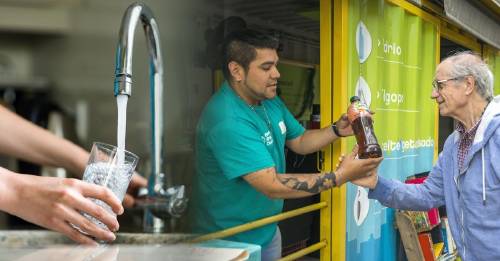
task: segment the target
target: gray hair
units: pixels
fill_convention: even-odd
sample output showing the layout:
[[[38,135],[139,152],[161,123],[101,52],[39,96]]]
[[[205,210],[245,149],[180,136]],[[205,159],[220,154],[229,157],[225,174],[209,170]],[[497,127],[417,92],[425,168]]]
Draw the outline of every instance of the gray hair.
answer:
[[[493,74],[486,63],[482,60],[480,56],[469,51],[465,51],[456,53],[446,58],[443,62],[448,61],[451,63],[450,70],[450,77],[472,76],[474,79],[477,91],[485,100],[490,101],[493,97]]]

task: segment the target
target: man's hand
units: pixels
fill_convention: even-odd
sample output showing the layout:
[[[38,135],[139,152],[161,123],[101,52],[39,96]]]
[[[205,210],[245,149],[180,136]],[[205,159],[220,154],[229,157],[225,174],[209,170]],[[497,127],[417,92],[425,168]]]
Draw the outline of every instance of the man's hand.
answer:
[[[115,235],[111,232],[100,228],[84,217],[80,212],[88,213],[101,221],[112,231],[117,231],[119,227],[116,217],[86,197],[98,199],[108,204],[116,214],[123,214],[123,207],[117,198],[108,188],[88,183],[75,179],[32,176],[19,174],[0,168],[0,189],[0,204],[3,210],[38,225],[64,234],[75,241],[84,244],[96,244],[92,239],[84,235],[71,226],[70,222],[97,239],[108,241],[114,241]]]
[[[344,137],[353,135],[353,131],[351,126],[348,120],[347,114],[343,113],[340,117],[335,123],[339,132],[340,135]]]
[[[354,135],[352,128],[348,120],[347,114],[343,113],[340,117],[335,123],[339,132],[340,135],[344,137]],[[376,113],[372,111],[368,111],[370,116],[371,116]]]
[[[354,185],[360,186],[366,188],[373,189],[376,187],[378,180],[378,175],[376,170],[375,170],[371,172],[365,177],[362,177],[358,179],[354,180],[351,180],[351,183],[356,184]]]
[[[135,195],[137,195],[137,192],[139,188],[148,186],[147,185],[147,180],[136,172],[132,177],[131,181],[127,190],[127,193],[124,198],[123,202],[123,206],[126,208],[130,208],[134,206],[135,202]]]
[[[339,186],[346,182],[366,177],[372,172],[376,170],[376,169],[383,159],[382,157],[378,158],[360,159],[355,158],[358,152],[358,146],[356,145],[350,154],[342,158],[336,171],[336,180],[337,186]]]

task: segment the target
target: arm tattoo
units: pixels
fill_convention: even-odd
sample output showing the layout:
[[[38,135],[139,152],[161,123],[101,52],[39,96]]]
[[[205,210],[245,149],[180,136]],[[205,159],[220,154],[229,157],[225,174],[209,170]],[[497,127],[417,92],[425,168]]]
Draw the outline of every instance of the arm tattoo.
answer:
[[[303,191],[315,194],[325,190],[336,186],[336,181],[334,172],[329,172],[331,173],[327,173],[316,175],[308,175],[310,174],[302,175],[295,175],[291,174],[283,175],[276,175],[279,181],[284,185],[292,189],[296,190]]]

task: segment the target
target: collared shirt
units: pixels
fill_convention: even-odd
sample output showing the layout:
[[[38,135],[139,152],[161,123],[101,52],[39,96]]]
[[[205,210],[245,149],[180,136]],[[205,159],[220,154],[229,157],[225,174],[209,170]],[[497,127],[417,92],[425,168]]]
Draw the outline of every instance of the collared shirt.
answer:
[[[482,121],[480,120],[468,131],[466,131],[464,126],[462,125],[464,124],[459,123],[457,127],[457,131],[460,133],[460,137],[458,151],[458,164],[459,170],[463,170],[462,169],[465,159],[472,144],[477,130],[480,122]]]

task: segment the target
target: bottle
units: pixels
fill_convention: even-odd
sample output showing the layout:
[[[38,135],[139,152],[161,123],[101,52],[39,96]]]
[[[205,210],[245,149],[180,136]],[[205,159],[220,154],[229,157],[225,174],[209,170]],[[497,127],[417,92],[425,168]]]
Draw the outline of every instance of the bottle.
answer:
[[[357,141],[359,148],[358,155],[360,159],[373,158],[377,158],[382,156],[382,152],[374,132],[373,127],[372,119],[369,111],[366,105],[362,104],[358,96],[353,96],[350,100],[351,104],[348,109],[347,113],[348,119],[351,125]]]
[[[312,129],[320,129],[320,105],[318,104],[313,104],[312,108],[312,112],[310,116],[310,121],[309,128]]]

